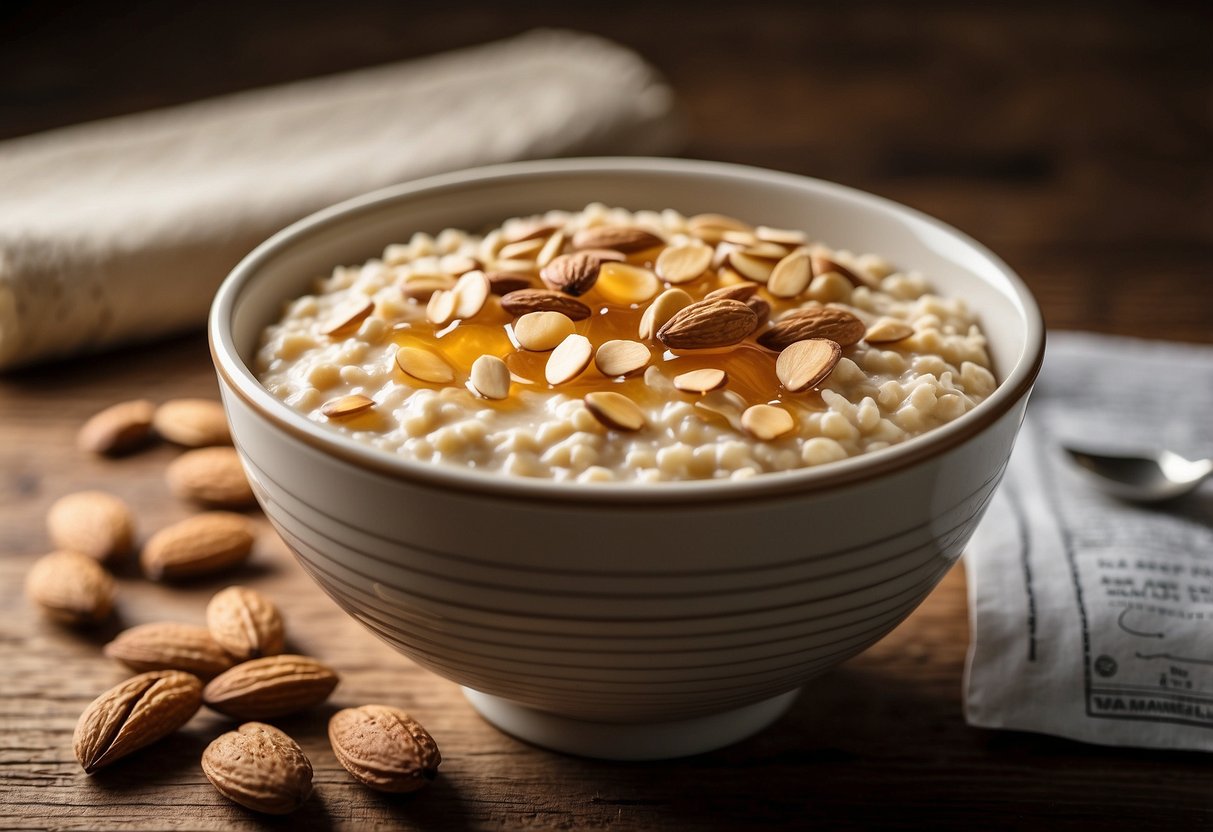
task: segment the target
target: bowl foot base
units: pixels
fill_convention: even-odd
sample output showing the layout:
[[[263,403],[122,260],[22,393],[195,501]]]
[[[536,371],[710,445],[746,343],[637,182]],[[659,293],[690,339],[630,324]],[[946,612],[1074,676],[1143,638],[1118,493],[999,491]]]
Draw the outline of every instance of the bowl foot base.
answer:
[[[465,696],[480,715],[497,728],[526,742],[555,751],[592,758],[631,761],[666,759],[700,754],[738,742],[755,734],[774,722],[786,712],[799,693],[799,689],[736,709],[693,719],[651,723],[627,724],[583,721],[548,713],[495,696],[463,687]]]

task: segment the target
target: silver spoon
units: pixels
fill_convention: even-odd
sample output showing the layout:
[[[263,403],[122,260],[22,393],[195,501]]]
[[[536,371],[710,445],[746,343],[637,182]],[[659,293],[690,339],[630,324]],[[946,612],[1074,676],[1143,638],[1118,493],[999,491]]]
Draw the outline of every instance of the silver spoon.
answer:
[[[1066,446],[1066,451],[1077,466],[1084,471],[1095,485],[1108,494],[1126,500],[1137,502],[1158,502],[1175,499],[1193,491],[1213,474],[1213,459],[1190,460],[1166,450],[1142,456],[1099,453]]]

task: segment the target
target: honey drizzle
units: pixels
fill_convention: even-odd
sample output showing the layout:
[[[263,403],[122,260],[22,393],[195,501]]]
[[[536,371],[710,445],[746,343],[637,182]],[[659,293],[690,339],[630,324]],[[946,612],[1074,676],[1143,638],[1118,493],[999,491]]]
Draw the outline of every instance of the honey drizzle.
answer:
[[[515,318],[501,307],[500,298],[491,295],[482,310],[472,319],[437,328],[422,318],[392,331],[392,341],[398,346],[420,346],[441,354],[456,370],[455,386],[464,386],[474,360],[487,353],[503,359],[524,390],[561,393],[579,398],[590,392],[609,390],[622,393],[642,405],[658,405],[668,396],[644,383],[643,371],[622,379],[604,376],[593,364],[576,379],[557,386],[548,385],[543,374],[550,352],[525,351],[516,345],[507,330]],[[647,342],[652,354],[650,366],[656,366],[667,379],[696,369],[717,368],[727,372],[729,380],[724,389],[738,394],[748,406],[756,404],[779,404],[812,411],[827,409],[817,390],[793,394],[783,389],[775,373],[776,354],[758,345],[754,339],[765,327],[761,328],[728,351],[696,350],[672,352],[654,338]],[[587,319],[574,322],[576,332],[587,337],[596,351],[603,342],[616,339],[638,340],[639,321],[652,299],[627,307],[606,300],[594,287],[578,298],[594,311]],[[709,269],[699,280],[677,285],[698,302],[709,292],[738,281],[721,277],[716,269]],[[770,303],[772,318],[800,303],[772,295],[759,285],[757,295]],[[658,249],[629,255],[627,262],[652,270]],[[479,405],[506,410],[520,407],[516,395],[500,401],[477,399]],[[426,383],[410,377],[406,381],[413,388],[441,389],[452,385]],[[675,392],[668,395],[693,401],[700,394]],[[532,273],[535,287],[542,286],[537,273]],[[661,281],[659,293],[672,285]]]

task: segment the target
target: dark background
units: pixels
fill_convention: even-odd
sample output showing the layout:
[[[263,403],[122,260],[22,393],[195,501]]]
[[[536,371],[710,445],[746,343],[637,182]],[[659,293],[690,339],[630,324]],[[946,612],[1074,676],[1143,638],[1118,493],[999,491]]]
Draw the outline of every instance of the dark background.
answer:
[[[941,217],[979,238],[1022,272],[1040,297],[1050,325],[1203,341],[1213,340],[1213,289],[1208,268],[1213,259],[1213,4],[1021,3],[570,3],[246,2],[77,3],[27,2],[0,4],[0,138],[476,44],[547,25],[597,32],[635,49],[669,77],[691,128],[685,154],[806,173],[881,193]]]

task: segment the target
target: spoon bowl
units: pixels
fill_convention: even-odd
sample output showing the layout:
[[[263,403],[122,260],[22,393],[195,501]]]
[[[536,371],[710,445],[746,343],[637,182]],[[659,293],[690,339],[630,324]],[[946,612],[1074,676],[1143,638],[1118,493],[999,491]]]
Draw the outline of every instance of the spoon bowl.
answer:
[[[1133,455],[1106,453],[1071,447],[1065,447],[1069,457],[1094,485],[1106,493],[1127,501],[1147,503],[1173,500],[1192,492],[1213,474],[1213,459],[1189,460],[1168,450],[1163,450],[1153,454]]]

